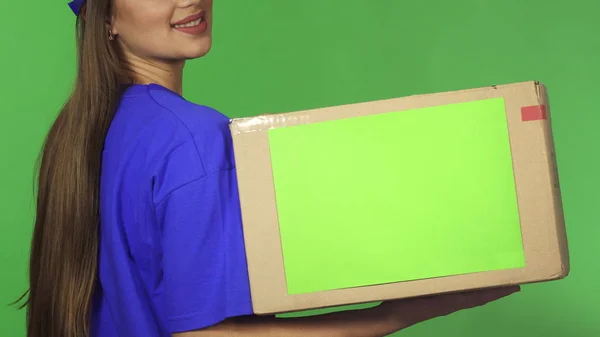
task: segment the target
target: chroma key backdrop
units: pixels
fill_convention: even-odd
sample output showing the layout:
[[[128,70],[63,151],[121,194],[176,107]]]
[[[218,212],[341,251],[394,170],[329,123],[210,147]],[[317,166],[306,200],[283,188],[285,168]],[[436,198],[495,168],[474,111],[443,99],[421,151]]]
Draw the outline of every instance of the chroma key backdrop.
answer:
[[[186,70],[184,95],[192,101],[214,107],[231,117],[238,117],[298,110],[404,96],[534,80],[542,81],[549,89],[557,154],[571,256],[571,274],[566,280],[525,286],[521,293],[485,307],[430,321],[397,334],[406,337],[506,337],[600,337],[600,292],[596,290],[600,282],[600,216],[598,210],[600,203],[600,111],[597,104],[600,73],[599,2],[595,0],[550,1],[544,0],[377,0],[231,1],[215,1],[214,47],[206,58],[189,62]],[[47,129],[69,93],[75,73],[74,20],[65,0],[46,1],[0,1],[0,58],[2,66],[0,132],[0,323],[3,337],[24,337],[25,312],[9,305],[27,288],[27,266],[34,211],[34,165]],[[312,285],[298,283],[298,292]]]

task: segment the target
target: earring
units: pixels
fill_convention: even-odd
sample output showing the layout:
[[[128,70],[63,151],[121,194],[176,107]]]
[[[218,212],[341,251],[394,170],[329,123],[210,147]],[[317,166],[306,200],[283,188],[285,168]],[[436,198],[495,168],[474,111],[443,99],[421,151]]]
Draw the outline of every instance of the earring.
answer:
[[[108,39],[112,41],[116,38],[115,37],[112,32],[112,30],[109,30],[108,35]]]

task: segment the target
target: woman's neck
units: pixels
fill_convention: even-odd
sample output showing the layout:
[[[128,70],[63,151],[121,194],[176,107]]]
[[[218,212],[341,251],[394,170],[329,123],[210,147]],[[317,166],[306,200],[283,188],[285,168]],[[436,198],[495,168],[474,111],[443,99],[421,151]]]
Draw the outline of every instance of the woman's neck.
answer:
[[[158,84],[167,88],[181,95],[182,95],[182,86],[184,61],[173,62],[173,63],[158,61],[149,61],[135,56],[131,56],[123,61],[135,84]]]

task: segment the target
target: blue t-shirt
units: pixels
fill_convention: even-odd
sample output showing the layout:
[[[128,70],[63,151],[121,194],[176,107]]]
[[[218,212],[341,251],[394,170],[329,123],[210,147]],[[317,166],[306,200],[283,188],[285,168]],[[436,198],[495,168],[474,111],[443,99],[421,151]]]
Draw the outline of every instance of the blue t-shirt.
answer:
[[[92,320],[94,337],[132,336],[167,337],[173,333],[205,328],[231,317],[252,314],[252,310],[233,152],[228,118],[211,108],[190,103],[179,95],[159,85],[131,85],[124,95],[106,138],[100,181],[100,218],[99,288],[96,295]]]

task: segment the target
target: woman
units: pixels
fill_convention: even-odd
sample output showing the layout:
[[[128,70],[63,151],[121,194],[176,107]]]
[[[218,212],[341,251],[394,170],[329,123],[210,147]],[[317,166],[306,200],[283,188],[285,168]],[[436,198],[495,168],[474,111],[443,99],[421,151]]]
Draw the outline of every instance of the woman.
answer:
[[[181,97],[184,61],[204,56],[211,48],[212,0],[87,0],[75,0],[69,4],[78,17],[78,72],[74,90],[49,132],[41,158],[35,230],[32,243],[30,267],[30,288],[27,305],[29,337],[66,337],[267,336],[383,336],[428,319],[486,303],[517,291],[513,288],[385,303],[373,309],[294,319],[259,318],[253,316],[247,275],[228,118],[209,107],[194,104]]]

